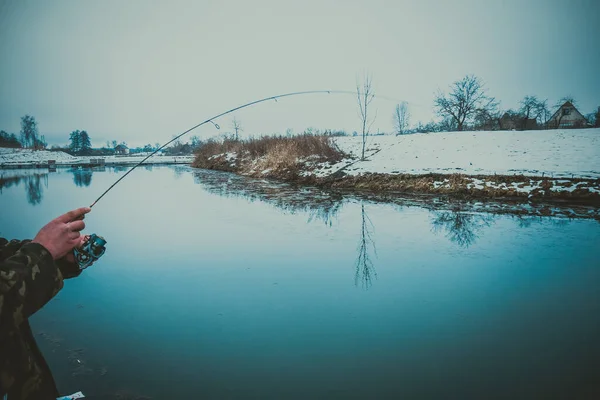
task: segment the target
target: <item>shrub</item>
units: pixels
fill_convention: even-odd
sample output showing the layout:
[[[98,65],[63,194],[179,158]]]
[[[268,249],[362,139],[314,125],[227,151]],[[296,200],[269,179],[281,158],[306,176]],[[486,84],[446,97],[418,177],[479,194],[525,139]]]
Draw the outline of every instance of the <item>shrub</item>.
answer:
[[[294,136],[266,136],[242,140],[227,138],[220,141],[214,139],[203,143],[195,152],[196,156],[193,166],[203,168],[224,169],[219,167],[219,161],[215,162],[216,156],[235,153],[235,162],[237,169],[249,169],[252,165],[261,169],[271,168],[275,170],[294,169],[307,160],[326,162],[337,162],[343,158],[344,154],[335,144],[331,136],[307,134]]]

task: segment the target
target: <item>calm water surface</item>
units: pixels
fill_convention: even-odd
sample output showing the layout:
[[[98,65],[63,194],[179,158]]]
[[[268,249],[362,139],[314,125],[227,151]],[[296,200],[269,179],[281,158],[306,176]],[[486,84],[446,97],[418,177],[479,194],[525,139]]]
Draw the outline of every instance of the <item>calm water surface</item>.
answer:
[[[80,390],[90,399],[254,398],[263,399],[367,398],[466,399],[600,398],[600,225],[597,220],[521,217],[465,212],[450,203],[436,206],[376,203],[358,198],[236,177],[228,174],[165,166],[136,170],[106,196],[86,218],[88,232],[102,235],[108,240],[106,255],[78,278],[68,281],[57,297],[31,318],[33,330],[64,395]],[[46,221],[70,209],[89,204],[125,171],[107,168],[103,171],[0,171],[0,237],[31,238]]]

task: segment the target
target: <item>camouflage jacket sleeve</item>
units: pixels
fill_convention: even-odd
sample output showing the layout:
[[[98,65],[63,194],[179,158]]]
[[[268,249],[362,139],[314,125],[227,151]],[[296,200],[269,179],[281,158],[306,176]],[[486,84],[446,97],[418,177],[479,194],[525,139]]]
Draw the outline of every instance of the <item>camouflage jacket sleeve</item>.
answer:
[[[63,275],[50,254],[42,245],[28,241],[21,242],[14,240],[10,242],[0,238],[0,326],[18,326],[26,319],[46,304],[63,286]]]

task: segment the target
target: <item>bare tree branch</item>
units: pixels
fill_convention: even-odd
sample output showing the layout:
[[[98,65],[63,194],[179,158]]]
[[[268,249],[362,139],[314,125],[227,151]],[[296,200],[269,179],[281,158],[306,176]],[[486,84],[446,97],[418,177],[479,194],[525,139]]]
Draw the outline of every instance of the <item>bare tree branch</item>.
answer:
[[[458,131],[464,130],[465,125],[474,119],[477,114],[483,111],[488,111],[498,106],[495,99],[487,96],[484,86],[480,79],[472,75],[468,75],[461,80],[454,82],[451,86],[451,91],[446,95],[439,90],[434,100],[434,106],[438,114],[442,117],[450,117],[456,122]]]
[[[408,109],[408,102],[403,102],[396,105],[395,109],[394,118],[394,127],[397,135],[405,134],[410,124],[410,112]]]
[[[235,133],[235,140],[239,140],[239,132],[242,131],[243,131],[241,123],[238,119],[234,116],[232,120],[232,128],[234,129]]]
[[[362,127],[362,149],[361,160],[365,159],[366,138],[369,134],[369,130],[376,118],[369,120],[369,106],[374,98],[374,94],[372,86],[372,80],[371,76],[365,73],[363,77],[362,84],[357,78],[357,97]]]

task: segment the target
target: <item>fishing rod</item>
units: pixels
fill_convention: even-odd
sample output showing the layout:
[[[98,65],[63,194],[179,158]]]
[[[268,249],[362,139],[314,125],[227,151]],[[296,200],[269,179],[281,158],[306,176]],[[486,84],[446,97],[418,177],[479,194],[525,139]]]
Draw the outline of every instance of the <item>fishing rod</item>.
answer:
[[[116,181],[91,204],[90,208],[94,207],[102,197],[104,197],[107,193],[130,173],[147,160],[165,147],[190,132],[208,123],[212,123],[218,129],[220,129],[219,125],[212,121],[216,119],[241,109],[255,105],[264,102],[272,100],[276,101],[280,98],[295,96],[313,94],[349,94],[356,95],[358,92],[335,90],[316,90],[314,91],[304,91],[281,94],[267,97],[244,104],[228,110],[212,117],[188,129],[175,137],[158,148],[135,165]]]
[[[152,152],[135,165],[116,181],[95,200],[89,207],[92,208],[114,187],[135,169],[159,151],[173,142],[190,132],[208,123],[212,123],[217,129],[221,129],[214,120],[238,110],[271,100],[277,101],[277,99],[287,97],[314,94],[345,94],[360,95],[360,91],[322,90],[315,90],[313,91],[305,91],[286,93],[267,97],[238,106],[216,115],[188,129],[170,140]],[[106,241],[103,237],[93,234],[87,237],[83,245],[79,248],[74,249],[75,257],[79,266],[82,270],[90,266],[104,254]],[[378,97],[384,98],[386,97],[373,95],[373,98]]]

